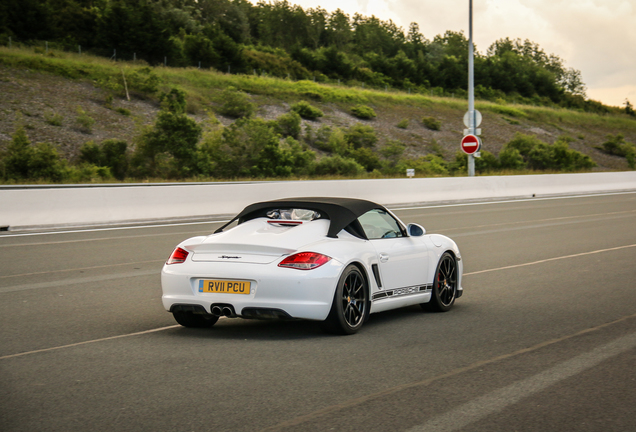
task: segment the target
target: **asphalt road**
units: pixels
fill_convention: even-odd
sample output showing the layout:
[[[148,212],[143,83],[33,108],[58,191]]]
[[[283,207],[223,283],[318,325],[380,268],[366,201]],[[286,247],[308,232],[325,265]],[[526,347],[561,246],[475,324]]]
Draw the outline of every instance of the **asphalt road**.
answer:
[[[218,223],[27,235],[7,234],[0,237],[0,431],[259,431],[636,431],[636,193],[396,210],[405,222],[418,222],[430,232],[446,234],[458,242],[465,264],[464,295],[448,314],[426,313],[415,307],[373,315],[357,335],[342,337],[324,335],[316,323],[223,319],[211,329],[200,330],[178,327],[160,303],[159,270],[176,243],[187,237],[214,230]]]

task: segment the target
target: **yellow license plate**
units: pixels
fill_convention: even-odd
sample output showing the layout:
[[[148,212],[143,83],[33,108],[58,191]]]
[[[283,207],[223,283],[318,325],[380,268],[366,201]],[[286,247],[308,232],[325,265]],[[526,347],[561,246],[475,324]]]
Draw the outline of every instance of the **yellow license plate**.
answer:
[[[206,293],[217,293],[240,294],[249,295],[251,285],[249,281],[221,280],[199,280],[199,292]]]

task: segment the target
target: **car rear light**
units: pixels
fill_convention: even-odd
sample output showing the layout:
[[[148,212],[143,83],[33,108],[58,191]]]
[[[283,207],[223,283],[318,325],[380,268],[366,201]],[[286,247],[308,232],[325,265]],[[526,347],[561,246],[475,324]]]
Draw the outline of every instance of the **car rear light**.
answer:
[[[186,259],[189,254],[189,252],[181,248],[176,248],[172,253],[166,263],[168,265],[172,264],[176,264],[185,262]]]
[[[317,253],[311,252],[302,252],[286,257],[278,266],[280,267],[297,269],[302,270],[311,270],[319,267],[331,260],[330,257]]]

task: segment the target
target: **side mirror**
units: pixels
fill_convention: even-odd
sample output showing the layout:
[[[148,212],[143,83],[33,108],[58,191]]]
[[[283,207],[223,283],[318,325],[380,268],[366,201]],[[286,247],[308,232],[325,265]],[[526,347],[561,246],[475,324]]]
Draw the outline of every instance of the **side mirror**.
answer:
[[[423,227],[419,225],[414,223],[411,223],[407,225],[407,229],[408,235],[412,237],[416,237],[423,236],[426,232],[426,231]]]

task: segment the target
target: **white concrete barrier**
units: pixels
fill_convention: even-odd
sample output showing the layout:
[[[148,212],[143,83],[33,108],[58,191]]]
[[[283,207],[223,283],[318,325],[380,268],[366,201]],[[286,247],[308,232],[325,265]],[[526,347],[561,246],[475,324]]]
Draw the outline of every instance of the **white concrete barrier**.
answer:
[[[622,191],[636,191],[636,172],[613,172],[607,173],[442,178],[314,181],[291,181],[228,183],[78,185],[24,186],[0,186],[0,229],[13,231],[35,228],[119,224],[158,221],[214,218],[235,214],[250,203],[279,198],[309,196],[336,196],[368,199],[389,206],[394,206],[460,201],[469,201]]]

